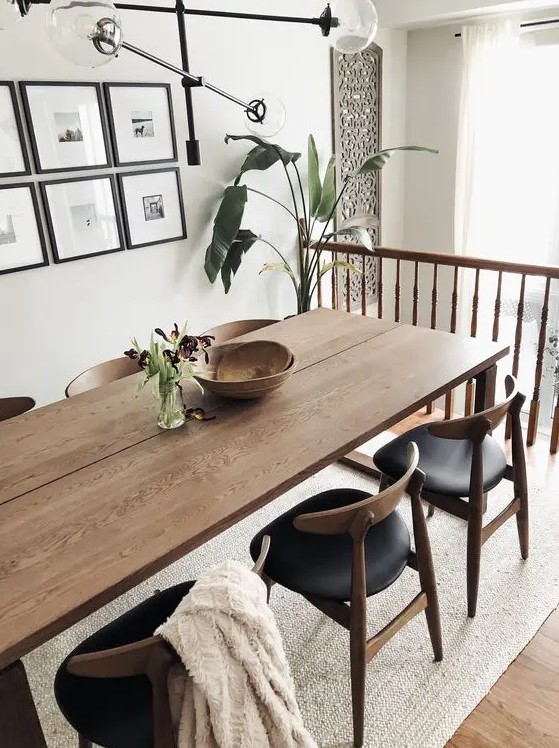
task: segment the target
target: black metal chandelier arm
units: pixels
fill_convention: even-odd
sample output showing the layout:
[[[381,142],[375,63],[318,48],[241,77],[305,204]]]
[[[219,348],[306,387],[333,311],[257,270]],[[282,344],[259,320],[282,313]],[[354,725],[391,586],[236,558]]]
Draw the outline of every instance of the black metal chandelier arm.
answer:
[[[333,17],[329,3],[319,18],[315,18],[242,13],[235,12],[194,9],[184,7],[182,11],[185,15],[239,19],[273,22],[305,24],[320,26],[323,36],[328,36],[332,28],[336,28],[339,22],[337,18]],[[176,8],[167,6],[145,5],[139,5],[131,3],[115,3],[115,7],[120,10],[140,11],[172,14],[176,14]],[[31,5],[38,4],[49,4],[51,0],[17,0],[21,15],[26,15]]]
[[[122,49],[125,49],[166,69],[179,75],[183,78],[184,85],[190,87],[204,87],[238,105],[244,108],[246,112],[251,112],[260,117],[258,110],[252,103],[247,103],[231,94],[208,82],[201,76],[196,76],[189,72],[162,59],[157,57],[150,53],[127,42],[122,42]]]

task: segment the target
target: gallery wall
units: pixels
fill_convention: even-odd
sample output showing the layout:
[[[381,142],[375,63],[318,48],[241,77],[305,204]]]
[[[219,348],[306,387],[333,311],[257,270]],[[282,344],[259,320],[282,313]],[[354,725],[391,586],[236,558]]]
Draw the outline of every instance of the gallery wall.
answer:
[[[0,395],[29,394],[42,404],[62,398],[65,384],[86,367],[121,354],[133,333],[145,341],[151,329],[188,319],[194,332],[227,320],[249,317],[282,317],[294,311],[289,282],[282,277],[257,276],[262,264],[269,259],[264,248],[255,247],[245,261],[227,297],[219,282],[211,287],[203,270],[203,258],[211,233],[211,225],[225,183],[233,178],[249,145],[223,143],[225,133],[245,133],[241,110],[207,91],[194,91],[197,131],[202,151],[202,166],[188,168],[185,157],[186,122],[180,79],[149,63],[124,52],[112,64],[93,70],[75,67],[60,57],[50,44],[45,29],[45,8],[38,6],[8,34],[3,35],[0,50],[0,78],[16,80],[119,81],[164,81],[172,84],[179,156],[188,232],[186,240],[0,276]],[[290,150],[305,150],[308,131],[314,131],[323,164],[331,149],[329,48],[314,28],[217,19],[189,18],[188,37],[192,71],[245,98],[262,91],[272,91],[286,102],[287,122],[277,141]],[[404,135],[406,32],[381,31],[379,41],[385,50],[384,104],[385,108],[383,143],[401,143]],[[180,59],[174,18],[124,12],[125,36],[130,42],[178,64]],[[397,244],[403,240],[403,158],[387,169],[384,182],[384,238]],[[291,252],[293,247],[293,229],[273,204],[252,202],[244,224]],[[281,172],[251,177],[253,184],[288,199]],[[261,2],[236,0],[227,4],[227,9],[261,12]],[[300,14],[300,2],[285,0],[281,12]],[[320,13],[322,2],[308,3],[308,14]],[[222,8],[222,4],[206,1],[197,7]]]

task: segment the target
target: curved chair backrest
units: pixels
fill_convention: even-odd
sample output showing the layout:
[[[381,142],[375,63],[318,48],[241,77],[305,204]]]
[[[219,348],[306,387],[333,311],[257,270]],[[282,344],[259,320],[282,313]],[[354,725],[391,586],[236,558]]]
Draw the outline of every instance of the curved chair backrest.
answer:
[[[93,367],[85,371],[78,376],[67,385],[65,392],[66,397],[71,397],[139,372],[138,361],[123,356],[123,357],[107,361]]]
[[[247,319],[224,323],[205,332],[204,335],[210,335],[214,337],[213,345],[219,345],[232,339],[240,336],[260,329],[280,321],[276,319]]]
[[[7,398],[0,398],[0,422],[20,415],[30,410],[35,407],[35,400],[30,397],[11,397]]]
[[[408,459],[407,470],[403,477],[391,486],[376,495],[373,495],[353,504],[325,511],[299,515],[294,521],[295,526],[299,531],[317,534],[342,534],[346,533],[354,534],[353,530],[360,516],[365,517],[369,526],[379,523],[395,510],[407,489],[414,475],[423,483],[424,476],[417,468],[419,461],[419,450],[414,441],[408,445]]]
[[[526,397],[519,393],[517,383],[514,377],[507,375],[505,381],[506,399],[500,403],[485,410],[466,417],[447,421],[434,422],[428,426],[429,432],[435,436],[454,440],[469,439],[475,441],[482,441],[486,434],[499,426],[511,410],[519,413]]]

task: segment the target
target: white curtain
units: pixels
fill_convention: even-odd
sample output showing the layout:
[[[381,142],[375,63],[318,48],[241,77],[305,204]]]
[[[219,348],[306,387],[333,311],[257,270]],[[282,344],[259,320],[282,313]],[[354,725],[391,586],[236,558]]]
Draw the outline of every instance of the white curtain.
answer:
[[[512,240],[511,220],[520,194],[514,188],[518,165],[512,155],[519,147],[514,116],[517,102],[515,90],[518,79],[519,25],[509,21],[475,26],[467,26],[462,29],[463,59],[463,77],[458,137],[455,214],[455,249],[457,253],[504,259],[508,253],[506,245]]]
[[[518,22],[506,21],[462,28],[463,76],[457,158],[455,216],[455,252],[505,261],[541,264],[559,264],[559,97],[555,94],[559,57],[559,44],[542,33],[521,35]],[[544,281],[528,280],[520,374],[521,385],[529,395],[532,384]],[[520,278],[504,274],[502,295],[501,340],[513,341]],[[484,338],[491,337],[497,277],[497,273],[481,273],[478,334]],[[460,330],[469,334],[474,278],[473,271],[465,271],[461,282]],[[552,296],[550,324],[555,326],[559,305]]]

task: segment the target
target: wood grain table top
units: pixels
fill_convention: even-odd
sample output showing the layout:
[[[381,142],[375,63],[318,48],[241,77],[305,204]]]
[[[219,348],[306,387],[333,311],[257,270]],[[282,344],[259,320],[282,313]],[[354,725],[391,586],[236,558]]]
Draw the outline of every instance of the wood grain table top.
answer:
[[[505,345],[461,338],[454,335],[321,309],[268,327],[260,336],[288,344],[299,358],[299,368],[286,384],[263,400],[238,402],[200,397],[200,403],[217,417],[211,422],[192,422],[177,431],[163,432],[155,427],[156,405],[149,396],[134,400],[135,376],[0,424],[0,622],[0,669],[311,475],[457,385],[486,370],[509,352]],[[243,337],[257,340],[257,332]]]

